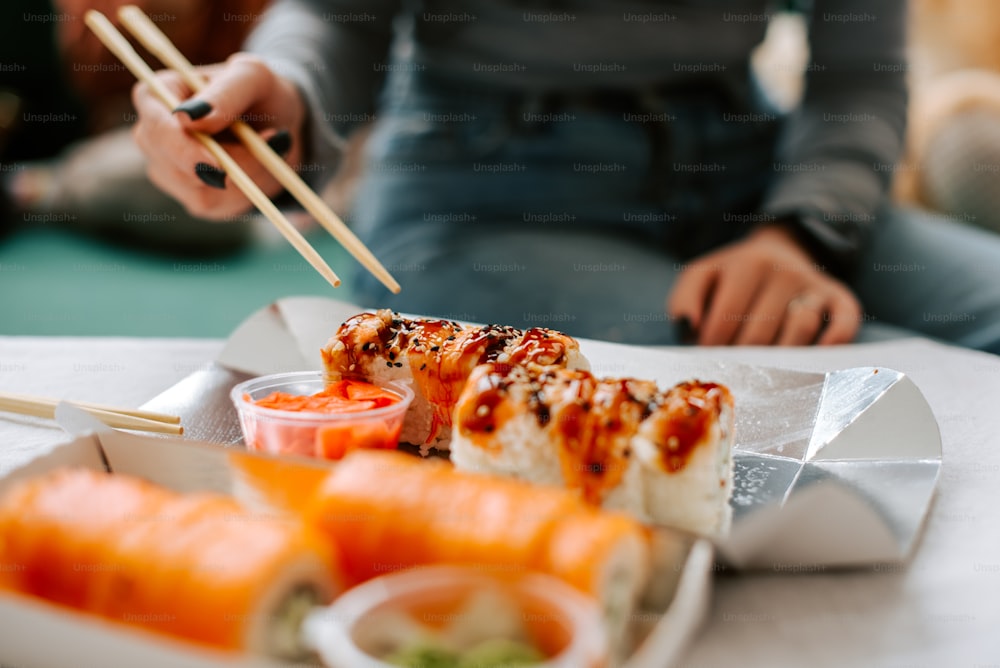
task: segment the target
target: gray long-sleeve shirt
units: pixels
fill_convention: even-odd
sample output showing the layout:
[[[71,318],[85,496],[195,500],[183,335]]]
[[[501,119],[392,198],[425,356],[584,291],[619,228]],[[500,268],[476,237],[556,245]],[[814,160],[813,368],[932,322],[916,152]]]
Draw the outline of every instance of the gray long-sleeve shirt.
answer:
[[[732,90],[749,91],[747,62],[752,49],[763,40],[772,3],[767,0],[567,0],[539,2],[524,0],[443,0],[408,3],[397,0],[278,0],[247,45],[300,86],[310,103],[314,146],[320,160],[337,145],[337,137],[371,114],[392,48],[394,21],[408,15],[417,22],[416,41],[403,56],[403,63],[464,83],[529,90],[615,88],[646,85],[731,84]],[[804,98],[785,124],[778,151],[773,184],[760,207],[764,218],[795,219],[808,242],[834,260],[851,259],[881,204],[902,145],[906,108],[905,0],[813,0],[808,11],[811,54]]]

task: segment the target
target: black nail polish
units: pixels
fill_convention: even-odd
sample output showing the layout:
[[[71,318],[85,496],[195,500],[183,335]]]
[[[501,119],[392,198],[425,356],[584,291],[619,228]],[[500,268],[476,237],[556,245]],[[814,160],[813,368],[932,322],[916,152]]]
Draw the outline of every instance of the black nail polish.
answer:
[[[289,151],[291,147],[292,141],[290,134],[288,130],[283,129],[280,130],[267,140],[267,143],[272,150],[280,156],[284,157]]]
[[[225,189],[225,172],[213,166],[206,163],[197,163],[195,166],[195,173],[202,182],[211,187],[219,189]]]
[[[676,320],[676,330],[677,340],[683,344],[693,344],[697,338],[696,333],[689,318],[685,317],[681,317]]]
[[[172,113],[182,112],[188,114],[192,120],[197,120],[209,114],[212,110],[212,106],[206,102],[195,98],[191,98],[176,106]]]

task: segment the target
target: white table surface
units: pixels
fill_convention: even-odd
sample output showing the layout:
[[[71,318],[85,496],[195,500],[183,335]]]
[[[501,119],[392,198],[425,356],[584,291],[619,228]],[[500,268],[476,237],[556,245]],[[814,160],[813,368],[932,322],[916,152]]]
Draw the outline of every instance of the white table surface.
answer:
[[[696,353],[748,363],[816,371],[868,365],[891,367],[909,375],[925,395],[941,427],[944,465],[924,534],[909,565],[857,571],[803,574],[765,573],[717,576],[709,617],[678,668],[805,666],[913,668],[922,667],[979,668],[1000,666],[1000,357],[914,340],[820,349],[715,349]],[[175,339],[0,337],[0,390],[137,407],[213,359],[224,343],[220,340]],[[62,432],[46,420],[0,414],[0,476],[66,439]]]

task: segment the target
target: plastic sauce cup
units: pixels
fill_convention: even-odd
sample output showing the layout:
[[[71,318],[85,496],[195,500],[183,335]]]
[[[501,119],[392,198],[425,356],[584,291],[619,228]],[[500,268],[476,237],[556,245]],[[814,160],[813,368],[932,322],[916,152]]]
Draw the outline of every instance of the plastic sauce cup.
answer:
[[[260,406],[256,402],[276,392],[305,396],[313,395],[325,389],[328,383],[320,371],[275,374],[256,378],[238,384],[232,390],[230,396],[237,410],[247,450],[338,460],[353,449],[393,449],[397,446],[405,415],[414,395],[408,384],[400,381],[371,384],[398,397],[398,401],[388,405],[364,410],[325,413],[278,409]]]

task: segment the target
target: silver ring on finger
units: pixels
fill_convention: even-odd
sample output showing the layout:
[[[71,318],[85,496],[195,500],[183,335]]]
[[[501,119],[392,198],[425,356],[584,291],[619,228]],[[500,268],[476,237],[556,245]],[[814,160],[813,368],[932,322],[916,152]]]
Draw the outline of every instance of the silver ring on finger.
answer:
[[[822,299],[816,295],[808,293],[802,293],[792,298],[786,305],[786,311],[805,310],[813,311],[818,313],[822,313],[824,303]]]

